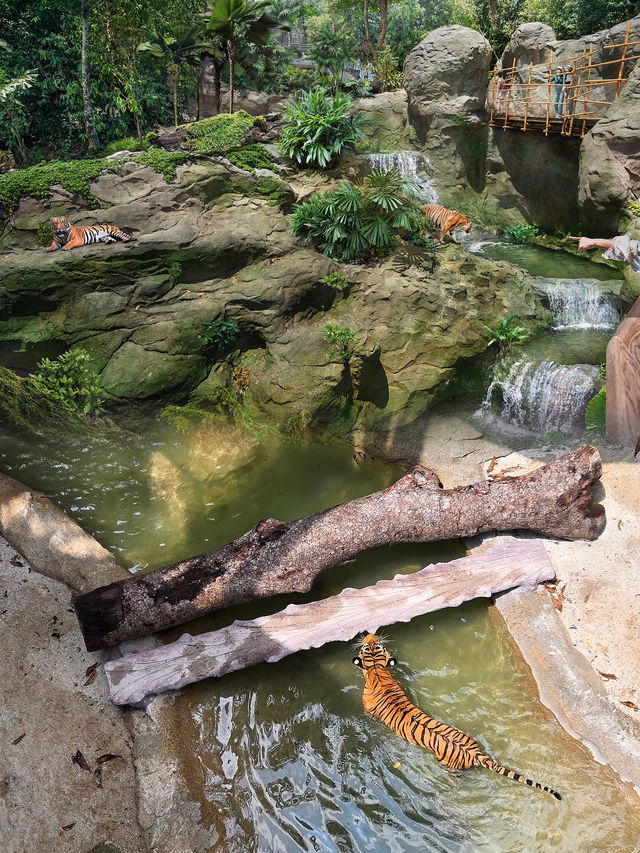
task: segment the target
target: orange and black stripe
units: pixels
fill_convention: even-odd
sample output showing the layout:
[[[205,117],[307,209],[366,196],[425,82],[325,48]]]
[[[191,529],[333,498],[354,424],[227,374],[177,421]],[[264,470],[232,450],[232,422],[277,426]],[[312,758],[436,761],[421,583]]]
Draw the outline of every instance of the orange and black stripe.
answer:
[[[411,743],[432,751],[438,760],[452,770],[466,770],[476,766],[483,767],[520,783],[546,791],[559,800],[563,798],[558,792],[497,763],[485,753],[477,742],[460,730],[436,720],[412,704],[388,669],[397,662],[385,649],[377,636],[369,634],[365,637],[359,653],[352,661],[363,669],[365,680],[363,703],[366,712],[379,719],[393,731]]]

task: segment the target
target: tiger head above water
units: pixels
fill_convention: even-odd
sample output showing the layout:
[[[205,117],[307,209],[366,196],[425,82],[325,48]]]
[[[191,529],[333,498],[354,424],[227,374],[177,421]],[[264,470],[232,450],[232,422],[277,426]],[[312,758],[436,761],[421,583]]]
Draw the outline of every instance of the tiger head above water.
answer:
[[[378,637],[372,634],[368,634],[363,640],[360,649],[359,654],[353,658],[353,663],[363,669],[363,674],[375,670],[387,669],[396,665],[397,661],[394,657],[389,654]]]

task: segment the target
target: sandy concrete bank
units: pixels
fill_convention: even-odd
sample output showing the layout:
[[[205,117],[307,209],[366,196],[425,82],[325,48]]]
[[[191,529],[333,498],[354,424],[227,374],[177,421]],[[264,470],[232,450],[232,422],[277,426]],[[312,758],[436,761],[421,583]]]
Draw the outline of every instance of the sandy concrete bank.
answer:
[[[88,853],[96,844],[108,842],[128,853],[138,853],[147,849],[137,819],[135,782],[132,743],[120,711],[111,704],[101,668],[102,656],[86,653],[76,618],[70,606],[71,592],[64,584],[35,572],[4,540],[0,538],[0,631],[2,638],[0,669],[0,831],[3,853],[38,853],[53,850],[63,853]]]
[[[0,848],[3,853],[171,853],[198,853],[209,850],[218,838],[214,815],[203,816],[190,794],[199,773],[195,728],[180,697],[156,699],[145,711],[124,712],[110,703],[103,667],[110,653],[87,653],[71,601],[72,591],[84,591],[129,575],[127,571],[91,536],[41,494],[0,473],[0,535],[0,580],[0,631],[4,642],[0,663]],[[157,641],[151,638],[127,646],[131,651]]]

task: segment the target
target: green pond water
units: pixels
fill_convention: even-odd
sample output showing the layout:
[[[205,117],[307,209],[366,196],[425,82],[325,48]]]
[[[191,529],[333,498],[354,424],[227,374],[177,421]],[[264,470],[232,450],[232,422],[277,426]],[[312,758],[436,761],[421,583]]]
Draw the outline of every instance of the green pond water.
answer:
[[[488,605],[481,601],[382,629],[399,663],[395,674],[417,705],[479,739],[501,762],[561,791],[564,802],[479,769],[456,777],[438,765],[430,754],[406,743],[362,712],[362,675],[352,663],[353,644],[335,643],[187,688],[178,700],[187,720],[183,744],[196,758],[199,771],[190,778],[190,795],[200,802],[213,850],[228,851],[477,851],[632,851],[640,833],[638,801],[610,770],[596,763],[586,748],[570,738],[539,702],[531,675]],[[289,520],[391,484],[404,469],[369,459],[356,466],[347,447],[316,444],[292,445],[275,439],[258,445],[232,428],[185,437],[156,426],[144,436],[66,444],[4,433],[0,439],[0,469],[49,495],[135,571],[147,570],[215,547],[243,533],[265,515]],[[462,554],[459,543],[389,547],[324,574],[309,595],[265,601],[220,612],[187,627],[194,633],[276,610],[289,602],[332,595],[346,586],[358,587]],[[167,633],[170,640],[184,629]]]
[[[597,279],[601,281],[614,281],[624,279],[621,271],[603,264],[593,262],[587,257],[576,256],[565,252],[548,249],[541,246],[510,242],[498,238],[494,235],[478,233],[474,231],[464,238],[464,242],[471,251],[492,260],[505,261],[519,266],[534,276],[570,279]]]

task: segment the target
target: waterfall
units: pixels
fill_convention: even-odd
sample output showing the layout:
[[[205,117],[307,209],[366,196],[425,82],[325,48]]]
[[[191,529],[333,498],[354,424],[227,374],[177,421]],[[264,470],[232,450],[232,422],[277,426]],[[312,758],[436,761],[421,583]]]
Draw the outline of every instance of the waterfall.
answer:
[[[522,358],[513,362],[499,362],[494,368],[493,377],[482,405],[476,415],[483,419],[490,419],[497,406],[501,405],[500,420],[530,432],[545,434],[555,431],[574,432],[584,428],[584,416],[587,405],[599,388],[598,366],[585,364],[563,365],[548,361],[537,362]]]
[[[421,203],[427,204],[437,202],[437,194],[430,180],[431,167],[427,158],[417,153],[408,151],[401,151],[392,153],[379,153],[366,155],[366,159],[370,162],[372,169],[387,171],[397,168],[401,175],[407,179],[413,194]]]
[[[556,318],[555,329],[584,328],[615,328],[619,321],[619,316],[610,296],[592,281],[581,279],[538,280],[538,285],[546,291],[550,308]]]

